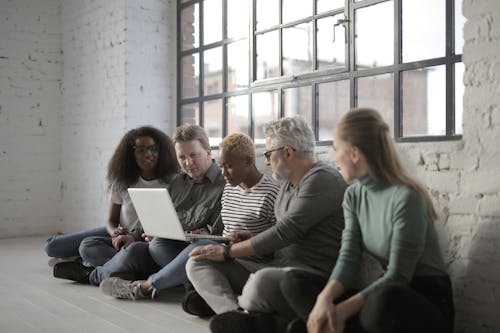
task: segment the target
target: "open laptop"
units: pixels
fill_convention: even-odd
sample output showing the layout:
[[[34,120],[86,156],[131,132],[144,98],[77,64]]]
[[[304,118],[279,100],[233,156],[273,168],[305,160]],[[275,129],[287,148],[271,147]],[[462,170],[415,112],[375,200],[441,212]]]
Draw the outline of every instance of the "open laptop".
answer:
[[[186,241],[192,241],[198,239],[211,239],[217,241],[229,241],[229,238],[217,235],[201,234],[197,234],[189,233],[184,231],[170,196],[168,190],[164,188],[129,188],[128,191],[129,194],[142,226],[146,235],[170,239]]]

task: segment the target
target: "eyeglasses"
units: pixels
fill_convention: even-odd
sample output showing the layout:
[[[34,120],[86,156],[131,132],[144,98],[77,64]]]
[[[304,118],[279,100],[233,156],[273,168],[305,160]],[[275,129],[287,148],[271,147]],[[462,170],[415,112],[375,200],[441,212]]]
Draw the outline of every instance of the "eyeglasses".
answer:
[[[157,144],[149,146],[135,146],[132,148],[136,151],[135,152],[142,155],[147,153],[147,151],[148,151],[154,154],[159,152],[159,145]]]
[[[282,150],[286,148],[286,146],[285,146],[278,148],[264,152],[264,154],[263,154],[266,160],[269,161],[272,153],[273,152]]]

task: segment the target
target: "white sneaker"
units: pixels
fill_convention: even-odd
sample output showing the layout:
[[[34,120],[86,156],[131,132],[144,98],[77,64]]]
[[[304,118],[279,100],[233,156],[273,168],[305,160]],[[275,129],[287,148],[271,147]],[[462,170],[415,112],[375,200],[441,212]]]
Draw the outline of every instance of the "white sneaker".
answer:
[[[60,258],[50,258],[48,261],[48,266],[50,267],[54,267],[57,263],[66,262],[82,262],[82,260],[80,256],[72,256],[74,257]]]

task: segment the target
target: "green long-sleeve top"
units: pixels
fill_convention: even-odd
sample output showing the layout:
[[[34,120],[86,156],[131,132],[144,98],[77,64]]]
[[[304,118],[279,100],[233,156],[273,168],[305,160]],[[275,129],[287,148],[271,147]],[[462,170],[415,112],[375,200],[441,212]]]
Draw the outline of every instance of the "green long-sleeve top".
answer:
[[[385,270],[383,275],[360,292],[364,298],[387,283],[398,283],[407,284],[415,276],[443,275],[447,274],[440,250],[436,233],[433,222],[427,213],[427,206],[421,195],[412,188],[404,185],[395,185],[382,181],[376,181],[368,176],[364,176],[360,181],[350,186],[345,192],[343,204],[345,223],[345,228],[342,234],[342,240],[340,254],[330,278],[339,280],[346,290],[358,275],[362,258],[362,251],[365,250],[377,259]]]

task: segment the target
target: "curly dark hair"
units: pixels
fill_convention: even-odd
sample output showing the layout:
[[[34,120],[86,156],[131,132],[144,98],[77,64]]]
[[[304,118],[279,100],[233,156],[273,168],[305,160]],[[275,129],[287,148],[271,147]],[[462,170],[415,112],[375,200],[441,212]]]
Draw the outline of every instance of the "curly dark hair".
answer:
[[[150,126],[143,126],[129,131],[124,135],[117,147],[108,165],[107,179],[108,181],[108,188],[115,187],[119,190],[125,190],[139,180],[140,170],[136,162],[134,151],[135,140],[140,137],[151,137],[159,147],[159,156],[156,168],[156,177],[165,182],[169,182],[172,176],[179,171],[179,166],[176,157],[176,155],[172,141],[169,136],[160,130]]]

